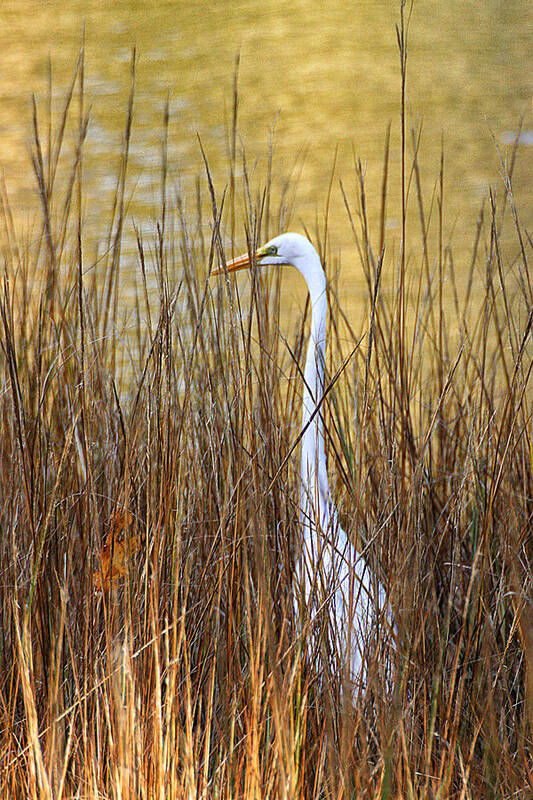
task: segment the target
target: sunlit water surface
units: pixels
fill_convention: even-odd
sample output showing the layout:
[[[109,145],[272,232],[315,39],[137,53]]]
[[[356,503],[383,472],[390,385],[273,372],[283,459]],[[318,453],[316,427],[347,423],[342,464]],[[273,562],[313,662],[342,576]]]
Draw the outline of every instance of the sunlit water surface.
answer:
[[[205,3],[84,0],[80,2],[4,0],[0,13],[0,162],[18,226],[28,231],[38,203],[28,152],[31,138],[31,93],[35,93],[45,135],[50,62],[52,67],[53,109],[56,121],[78,56],[83,26],[86,40],[86,108],[92,108],[84,166],[86,231],[103,238],[102,222],[109,213],[119,161],[129,87],[132,44],[137,48],[135,115],[128,188],[129,216],[149,235],[158,212],[163,108],[170,98],[169,155],[169,199],[182,192],[186,213],[195,214],[194,182],[203,169],[199,138],[206,150],[219,198],[228,180],[227,133],[232,108],[232,84],[236,54],[240,52],[238,150],[243,144],[256,190],[266,181],[269,145],[274,136],[273,196],[278,199],[289,175],[299,175],[291,229],[322,232],[333,163],[336,158],[328,220],[331,261],[341,264],[341,298],[350,315],[357,316],[364,285],[340,186],[341,179],[350,205],[357,212],[354,158],[361,159],[365,175],[373,248],[377,248],[381,180],[386,129],[391,120],[390,191],[386,237],[387,254],[397,253],[400,241],[399,187],[400,159],[399,123],[400,78],[395,26],[399,19],[399,3],[282,0]],[[499,158],[507,158],[522,118],[523,126],[514,183],[522,221],[531,231],[533,220],[533,126],[531,117],[533,16],[529,0],[509,0],[505,2],[418,0],[410,20],[407,93],[411,124],[421,129],[420,159],[427,216],[432,218],[432,266],[436,258],[436,190],[443,145],[445,200],[444,244],[454,245],[456,273],[466,273],[479,207],[490,186],[502,193]],[[123,255],[125,279],[134,287],[138,272],[132,235]],[[408,233],[411,246],[420,241],[415,212]],[[300,297],[299,281],[289,279],[290,292]],[[242,221],[236,220],[236,238],[244,244]],[[417,209],[412,182],[410,203]]]

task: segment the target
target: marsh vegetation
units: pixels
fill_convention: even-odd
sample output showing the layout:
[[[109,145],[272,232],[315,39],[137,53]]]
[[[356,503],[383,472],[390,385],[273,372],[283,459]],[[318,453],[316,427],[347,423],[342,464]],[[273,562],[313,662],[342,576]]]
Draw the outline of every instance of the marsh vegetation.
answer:
[[[229,281],[209,282],[209,271],[246,240],[250,249],[289,225],[291,189],[276,196],[268,179],[249,169],[238,142],[235,111],[228,133],[228,181],[215,186],[207,162],[194,197],[185,199],[168,181],[165,115],[161,126],[160,211],[149,233],[128,217],[128,152],[135,112],[132,88],[112,214],[101,222],[100,248],[93,250],[85,237],[84,150],[90,116],[84,96],[84,61],[81,57],[55,128],[35,119],[32,154],[42,213],[26,240],[13,220],[8,194],[2,191],[3,259],[0,310],[0,793],[9,798],[340,797],[526,797],[532,769],[533,697],[532,525],[533,495],[531,234],[522,225],[511,178],[519,146],[511,146],[494,189],[483,199],[469,257],[457,263],[443,233],[447,225],[444,168],[435,177],[434,197],[422,197],[417,134],[402,104],[399,184],[401,231],[418,231],[418,244],[409,251],[389,247],[386,221],[391,159],[386,130],[378,228],[370,228],[364,170],[357,161],[340,188],[353,231],[353,247],[367,284],[366,317],[356,322],[346,317],[328,256],[327,214],[310,233],[327,267],[330,303],[327,399],[324,404],[329,469],[344,527],[387,583],[399,631],[394,698],[383,693],[378,674],[354,708],[346,707],[335,671],[324,681],[324,662],[311,660],[295,624],[291,587],[298,522],[297,446],[306,324],[304,307],[280,336],[281,278],[253,273],[246,303]],[[125,290],[120,255],[126,235],[136,241],[137,284],[133,292]]]

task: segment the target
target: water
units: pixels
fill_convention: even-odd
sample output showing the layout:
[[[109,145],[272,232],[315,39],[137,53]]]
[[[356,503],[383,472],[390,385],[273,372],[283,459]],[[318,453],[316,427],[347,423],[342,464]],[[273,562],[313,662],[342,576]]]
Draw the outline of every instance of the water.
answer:
[[[385,133],[391,119],[391,181],[398,187],[400,81],[395,26],[399,13],[399,3],[296,0],[288,5],[284,0],[205,3],[84,0],[79,2],[4,0],[0,13],[0,161],[19,225],[27,228],[37,202],[28,151],[31,134],[30,95],[34,91],[44,120],[48,82],[48,61],[52,64],[55,114],[70,81],[85,26],[87,104],[92,106],[85,172],[87,190],[85,214],[89,224],[100,220],[114,190],[128,95],[131,48],[135,42],[138,54],[135,121],[129,191],[131,216],[148,228],[159,201],[158,165],[160,160],[163,107],[169,96],[171,113],[169,136],[170,186],[181,188],[187,198],[202,167],[198,135],[207,152],[219,194],[228,180],[225,125],[231,114],[233,68],[237,52],[241,52],[239,134],[258,188],[266,177],[268,144],[275,129],[274,186],[278,194],[289,173],[301,170],[292,228],[322,226],[332,166],[337,152],[329,219],[332,258],[342,257],[343,292],[350,304],[363,286],[338,180],[342,179],[352,207],[356,208],[353,158],[361,158],[366,175],[370,218],[377,220]],[[445,149],[446,237],[466,265],[480,203],[489,185],[500,185],[499,160],[509,151],[520,121],[524,120],[514,186],[520,205],[522,222],[531,229],[533,222],[533,122],[531,118],[531,76],[533,72],[533,19],[529,0],[498,2],[420,0],[415,3],[409,30],[408,97],[413,124],[422,124],[420,155],[427,214],[439,172],[441,142]],[[391,190],[387,231],[388,252],[397,252],[400,234],[397,190]],[[133,255],[127,265],[134,272]]]

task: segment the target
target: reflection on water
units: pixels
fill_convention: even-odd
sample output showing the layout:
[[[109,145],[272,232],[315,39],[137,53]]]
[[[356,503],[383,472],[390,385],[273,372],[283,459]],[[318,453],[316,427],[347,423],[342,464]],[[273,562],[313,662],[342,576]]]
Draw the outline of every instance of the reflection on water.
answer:
[[[31,91],[38,95],[42,114],[47,91],[49,59],[52,65],[55,114],[73,72],[84,24],[86,35],[86,73],[87,103],[92,105],[85,176],[89,186],[86,217],[96,219],[114,190],[128,92],[131,48],[135,42],[138,54],[136,107],[131,172],[132,211],[139,222],[150,215],[160,199],[157,167],[160,157],[163,107],[169,95],[171,111],[169,154],[171,182],[188,192],[202,168],[197,133],[208,154],[217,187],[221,190],[227,181],[226,124],[231,114],[232,71],[236,53],[241,52],[239,134],[246,148],[248,164],[264,177],[269,141],[275,127],[275,184],[280,187],[296,164],[303,162],[292,227],[301,230],[303,221],[311,231],[323,215],[334,154],[338,147],[336,173],[354,199],[353,154],[362,159],[367,179],[370,216],[377,218],[385,131],[392,118],[391,176],[396,185],[399,168],[399,69],[395,30],[399,3],[328,1],[327,6],[316,0],[198,3],[158,0],[147,5],[129,0],[75,2],[4,0],[0,14],[0,160],[19,219],[24,219],[35,200],[28,151]],[[422,124],[422,183],[429,208],[439,168],[441,140],[445,148],[447,228],[459,253],[470,246],[479,203],[488,185],[498,182],[498,147],[509,148],[522,116],[525,120],[514,183],[526,227],[533,219],[533,168],[531,100],[533,20],[529,0],[492,1],[422,0],[415,4],[409,32],[408,93],[414,124]],[[344,275],[355,265],[350,228],[336,179],[329,216],[333,252],[342,251]],[[398,247],[397,196],[392,191],[389,208],[388,247]],[[347,292],[360,285],[360,278],[344,280]]]

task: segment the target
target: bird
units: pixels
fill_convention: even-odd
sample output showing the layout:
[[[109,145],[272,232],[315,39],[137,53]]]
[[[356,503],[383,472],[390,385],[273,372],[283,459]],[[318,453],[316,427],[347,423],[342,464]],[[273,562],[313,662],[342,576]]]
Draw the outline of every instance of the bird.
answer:
[[[303,277],[309,293],[311,309],[311,323],[304,371],[300,442],[300,498],[299,502],[300,538],[297,549],[294,588],[294,606],[303,628],[311,627],[311,635],[307,637],[314,659],[321,652],[325,629],[328,645],[320,658],[334,658],[335,664],[328,663],[327,673],[340,671],[344,685],[348,682],[351,692],[364,691],[367,684],[369,666],[372,659],[372,646],[391,638],[397,633],[385,590],[363,555],[359,553],[341,526],[329,486],[324,440],[323,404],[325,388],[326,333],[328,313],[327,280],[319,255],[310,240],[298,233],[286,232],[273,238],[253,253],[246,253],[214,269],[211,275],[221,275],[252,267],[293,266]]]

